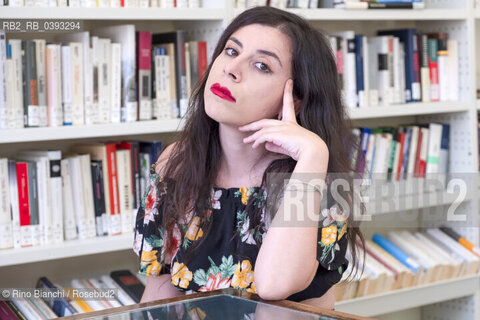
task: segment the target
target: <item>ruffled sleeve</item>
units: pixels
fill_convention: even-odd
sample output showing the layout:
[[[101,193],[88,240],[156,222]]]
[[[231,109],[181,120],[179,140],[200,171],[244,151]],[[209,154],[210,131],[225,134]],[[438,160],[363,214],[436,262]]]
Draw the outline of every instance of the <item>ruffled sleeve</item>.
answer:
[[[178,249],[177,243],[180,244],[181,234],[179,228],[175,224],[170,235],[165,229],[162,224],[162,206],[168,192],[167,188],[167,184],[162,177],[157,174],[152,170],[147,188],[143,197],[141,205],[137,212],[135,223],[134,244],[134,252],[138,255],[140,264],[139,273],[147,276],[154,277],[170,272],[170,264]],[[164,240],[171,236],[176,241],[172,242],[174,250],[166,250],[164,246]]]

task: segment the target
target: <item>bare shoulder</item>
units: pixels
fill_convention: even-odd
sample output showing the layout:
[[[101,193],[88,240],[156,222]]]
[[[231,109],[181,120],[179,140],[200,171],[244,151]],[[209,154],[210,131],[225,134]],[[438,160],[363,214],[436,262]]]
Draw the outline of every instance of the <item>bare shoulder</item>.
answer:
[[[165,149],[160,155],[158,159],[155,164],[155,171],[158,175],[159,174],[163,173],[165,168],[167,164],[173,149],[176,144],[176,142],[174,142],[165,148]]]

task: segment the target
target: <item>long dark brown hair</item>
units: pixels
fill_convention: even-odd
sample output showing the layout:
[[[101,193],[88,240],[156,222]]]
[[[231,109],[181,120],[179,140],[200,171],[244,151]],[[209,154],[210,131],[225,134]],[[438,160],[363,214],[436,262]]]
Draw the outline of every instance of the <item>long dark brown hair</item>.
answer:
[[[293,95],[301,101],[297,121],[303,127],[315,133],[324,140],[329,150],[328,173],[350,173],[354,171],[351,156],[352,150],[358,150],[358,144],[352,132],[352,127],[341,99],[341,85],[338,77],[336,63],[328,38],[320,32],[314,29],[303,19],[296,15],[271,7],[256,7],[245,11],[236,17],[225,30],[219,40],[207,70],[194,89],[189,103],[184,130],[180,132],[162,174],[169,180],[174,181],[175,187],[164,204],[162,219],[163,225],[168,231],[177,221],[186,221],[186,213],[192,211],[205,222],[202,226],[205,235],[200,239],[205,239],[212,225],[204,217],[209,213],[212,189],[218,173],[221,157],[221,149],[218,123],[206,114],[204,106],[204,90],[213,62],[223,51],[227,41],[234,32],[245,25],[257,24],[277,28],[291,39],[292,49],[291,71],[294,84]],[[293,172],[296,162],[292,158],[273,160],[263,174],[262,187],[268,188],[266,181],[267,174],[274,172]],[[353,258],[353,266],[357,266],[356,242],[358,238],[363,244],[364,240],[358,226],[349,223],[347,235]],[[249,201],[246,210],[252,213],[252,223],[260,223],[261,210]],[[194,250],[201,241],[195,241],[188,251]],[[172,246],[168,239],[164,239],[164,247]],[[351,214],[349,220],[353,219]]]

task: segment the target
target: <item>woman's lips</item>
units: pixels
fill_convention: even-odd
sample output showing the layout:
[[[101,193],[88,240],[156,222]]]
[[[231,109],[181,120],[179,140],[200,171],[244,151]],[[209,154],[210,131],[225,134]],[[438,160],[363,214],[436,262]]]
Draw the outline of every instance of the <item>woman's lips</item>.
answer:
[[[210,89],[212,93],[220,97],[221,98],[231,102],[236,102],[236,99],[233,97],[228,89],[224,87],[221,87],[219,83],[214,83],[211,87]]]

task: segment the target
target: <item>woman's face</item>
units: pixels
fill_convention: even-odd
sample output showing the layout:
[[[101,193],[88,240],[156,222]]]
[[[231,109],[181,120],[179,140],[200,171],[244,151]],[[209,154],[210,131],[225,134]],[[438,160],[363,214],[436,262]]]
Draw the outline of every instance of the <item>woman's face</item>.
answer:
[[[241,28],[234,32],[228,40],[222,53],[215,59],[208,77],[204,93],[205,105],[205,110],[208,116],[220,123],[235,126],[239,126],[265,118],[276,118],[281,111],[284,89],[286,82],[291,76],[291,48],[290,39],[278,29],[258,24],[252,24]]]

